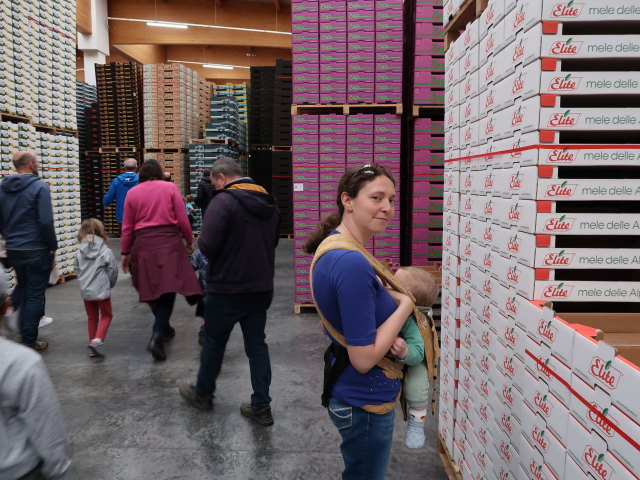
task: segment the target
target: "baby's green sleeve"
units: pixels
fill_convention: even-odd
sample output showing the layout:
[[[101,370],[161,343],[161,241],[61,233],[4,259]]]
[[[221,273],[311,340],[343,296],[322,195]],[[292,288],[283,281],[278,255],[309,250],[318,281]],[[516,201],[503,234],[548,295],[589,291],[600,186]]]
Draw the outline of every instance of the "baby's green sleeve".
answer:
[[[400,360],[410,366],[418,364],[424,360],[424,344],[414,316],[410,315],[406,321],[400,332],[407,344],[408,348],[408,353],[406,359]]]

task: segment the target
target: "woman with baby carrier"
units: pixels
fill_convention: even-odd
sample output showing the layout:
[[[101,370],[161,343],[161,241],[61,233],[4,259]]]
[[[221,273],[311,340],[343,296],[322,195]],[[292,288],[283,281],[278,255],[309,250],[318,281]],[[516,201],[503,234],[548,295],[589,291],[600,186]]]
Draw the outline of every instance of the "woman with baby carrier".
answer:
[[[398,333],[414,308],[412,299],[393,277],[365,248],[374,235],[383,233],[394,214],[395,180],[389,168],[375,164],[367,164],[347,170],[340,180],[337,193],[337,213],[325,217],[306,244],[306,251],[315,255],[311,268],[312,291],[325,331],[332,343],[325,354],[325,385],[322,402],[342,437],[341,450],[345,466],[342,479],[384,479],[390,457],[394,420],[394,408],[400,392],[403,364],[396,358]],[[385,287],[381,280],[385,281],[391,288]]]

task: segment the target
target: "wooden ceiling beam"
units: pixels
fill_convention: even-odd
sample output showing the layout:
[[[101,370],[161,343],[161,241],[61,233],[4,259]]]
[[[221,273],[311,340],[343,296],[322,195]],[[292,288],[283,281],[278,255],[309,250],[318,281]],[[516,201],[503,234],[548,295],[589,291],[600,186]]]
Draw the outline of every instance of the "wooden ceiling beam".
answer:
[[[238,0],[215,3],[211,0],[206,1],[198,0],[108,0],[108,17],[123,18],[129,18],[211,25],[287,32],[291,32],[291,10],[289,5],[281,5],[280,9],[274,14],[273,6],[269,3],[253,2]],[[225,6],[217,9],[216,6]],[[236,35],[243,32],[235,32]],[[202,41],[198,43],[207,43]]]
[[[192,45],[197,44],[262,47],[273,48],[291,48],[291,35],[266,33],[215,29],[203,27],[190,27],[186,29],[180,29],[156,27],[149,27],[145,23],[115,20],[109,20],[109,32],[110,42],[117,45],[136,44]]]
[[[166,56],[167,60],[173,60],[208,63],[231,65],[248,66],[260,66],[275,65],[276,59],[292,59],[291,49],[259,48],[235,47],[226,47],[202,45],[197,46],[169,45],[167,47]]]
[[[76,0],[76,27],[78,32],[85,34],[92,34],[92,13],[91,0]]]
[[[144,44],[134,45],[113,45],[112,43],[111,47],[128,59],[144,64],[164,63],[167,58],[167,47],[163,45],[148,45]]]

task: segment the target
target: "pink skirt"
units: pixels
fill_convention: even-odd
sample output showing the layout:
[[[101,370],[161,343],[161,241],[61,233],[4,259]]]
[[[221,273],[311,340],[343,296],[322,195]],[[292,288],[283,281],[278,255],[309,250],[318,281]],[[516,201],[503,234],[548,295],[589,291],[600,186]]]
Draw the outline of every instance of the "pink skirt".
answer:
[[[175,226],[159,226],[135,230],[133,246],[131,250],[130,268],[133,285],[139,293],[139,302],[151,302],[156,300],[165,293],[178,293],[184,296],[191,305],[198,303],[203,294],[182,241],[179,229]]]

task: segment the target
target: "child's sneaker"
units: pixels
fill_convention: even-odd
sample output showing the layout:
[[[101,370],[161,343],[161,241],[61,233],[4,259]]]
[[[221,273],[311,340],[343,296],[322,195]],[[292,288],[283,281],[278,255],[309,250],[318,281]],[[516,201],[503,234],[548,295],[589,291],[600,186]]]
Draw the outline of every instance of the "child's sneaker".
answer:
[[[90,358],[95,358],[97,356],[91,349],[88,354]]]
[[[420,422],[413,419],[409,418],[408,425],[405,438],[405,442],[406,446],[410,449],[415,449],[423,447],[425,442],[424,426],[424,422]]]
[[[100,357],[104,356],[104,342],[103,342],[96,338],[92,340],[88,346],[89,350],[95,355],[93,356],[100,356]]]

